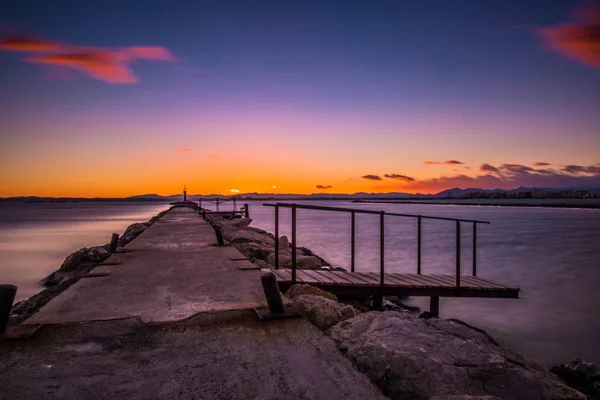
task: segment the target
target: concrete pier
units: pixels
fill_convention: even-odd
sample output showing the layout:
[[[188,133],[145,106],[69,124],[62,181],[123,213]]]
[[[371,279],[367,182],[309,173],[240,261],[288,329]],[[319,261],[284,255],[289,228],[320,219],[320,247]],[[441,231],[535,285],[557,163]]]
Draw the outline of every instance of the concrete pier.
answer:
[[[174,208],[127,246],[130,252],[113,254],[108,263],[92,271],[99,276],[82,279],[55,298],[24,324],[43,324],[42,328],[29,339],[0,341],[0,389],[7,398],[147,399],[151,398],[244,399],[306,398],[315,399],[378,399],[383,397],[377,388],[338,351],[333,341],[303,318],[258,322],[252,308],[266,306],[259,271],[238,269],[248,262],[234,247],[217,247],[214,229],[189,208]]]

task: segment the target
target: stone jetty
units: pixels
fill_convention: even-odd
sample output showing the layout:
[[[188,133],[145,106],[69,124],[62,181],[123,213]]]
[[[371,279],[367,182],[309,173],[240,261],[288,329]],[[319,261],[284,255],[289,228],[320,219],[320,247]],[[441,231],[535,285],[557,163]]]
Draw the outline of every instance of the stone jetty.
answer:
[[[583,394],[566,386],[556,376],[507,349],[501,348],[484,332],[454,320],[426,319],[401,311],[373,311],[342,303],[332,294],[307,285],[292,286],[284,298],[285,306],[301,315],[295,318],[258,320],[255,310],[267,307],[259,267],[269,266],[274,236],[249,226],[250,220],[203,219],[195,209],[184,206],[172,208],[150,222],[130,229],[113,254],[97,249],[81,249],[79,256],[69,257],[63,267],[47,280],[54,297],[39,309],[23,302],[21,324],[11,327],[24,337],[0,340],[0,398],[29,399],[52,398],[105,399],[382,399],[387,397],[395,399],[586,399]],[[327,262],[304,248],[305,268],[327,268]],[[231,245],[217,246],[216,228]],[[286,239],[278,238],[283,252],[289,252]],[[76,257],[84,268],[74,275]]]

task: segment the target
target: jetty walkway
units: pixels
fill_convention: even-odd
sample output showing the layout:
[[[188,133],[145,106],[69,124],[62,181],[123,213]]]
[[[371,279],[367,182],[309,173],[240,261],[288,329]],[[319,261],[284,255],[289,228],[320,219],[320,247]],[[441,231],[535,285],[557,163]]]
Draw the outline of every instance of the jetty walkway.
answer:
[[[265,321],[258,321],[252,309],[266,306],[259,270],[240,270],[248,260],[233,247],[212,245],[216,242],[214,229],[190,208],[173,208],[126,247],[130,252],[114,254],[86,278],[82,278],[22,324],[23,328],[42,326],[29,338],[0,341],[0,397],[25,399],[54,398],[100,399],[137,398],[229,399],[234,398],[271,399],[278,398],[375,399],[384,398],[379,390],[338,351],[333,341],[303,318]]]

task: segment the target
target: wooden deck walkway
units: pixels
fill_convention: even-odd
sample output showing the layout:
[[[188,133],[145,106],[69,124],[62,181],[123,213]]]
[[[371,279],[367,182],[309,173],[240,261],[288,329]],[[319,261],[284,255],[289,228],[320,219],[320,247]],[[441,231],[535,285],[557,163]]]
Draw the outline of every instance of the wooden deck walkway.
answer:
[[[313,285],[338,295],[356,296],[373,294],[407,296],[450,297],[510,298],[519,298],[519,288],[513,288],[476,276],[469,276],[465,275],[460,277],[460,288],[456,284],[456,277],[452,275],[427,275],[392,273],[384,273],[384,285],[381,286],[379,273],[366,273],[341,271],[307,270],[296,269],[296,283],[301,283]],[[263,272],[272,272],[276,275],[278,283],[283,290],[292,285],[292,269],[264,269]]]

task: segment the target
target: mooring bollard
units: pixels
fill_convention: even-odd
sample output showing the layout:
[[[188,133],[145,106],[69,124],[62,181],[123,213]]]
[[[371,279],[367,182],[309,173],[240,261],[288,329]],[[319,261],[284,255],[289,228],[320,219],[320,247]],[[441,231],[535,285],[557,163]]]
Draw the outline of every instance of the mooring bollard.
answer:
[[[217,238],[217,242],[219,246],[224,246],[224,240],[222,234],[222,232],[219,226],[216,226],[214,227]]]
[[[113,233],[111,239],[109,250],[110,253],[115,253],[118,245],[119,234],[115,233]]]
[[[249,218],[250,217],[249,212],[249,206],[246,202],[246,204],[244,204],[244,210],[245,218]]]
[[[8,284],[2,284],[0,287],[0,334],[5,333],[7,328],[9,319],[17,290],[16,286]]]
[[[272,314],[280,314],[285,312],[285,310],[276,277],[272,272],[261,275],[261,281],[269,309]]]

